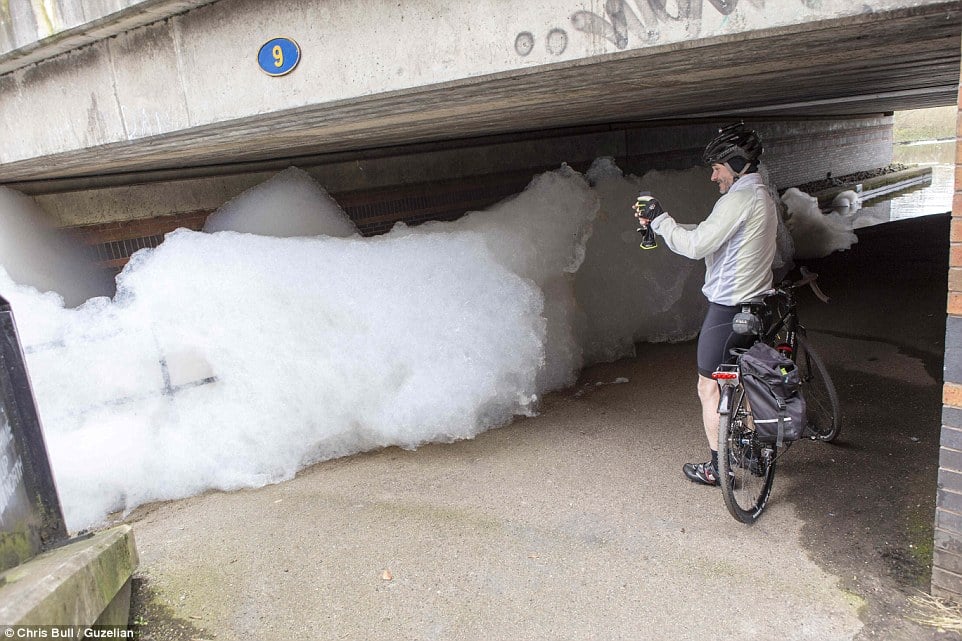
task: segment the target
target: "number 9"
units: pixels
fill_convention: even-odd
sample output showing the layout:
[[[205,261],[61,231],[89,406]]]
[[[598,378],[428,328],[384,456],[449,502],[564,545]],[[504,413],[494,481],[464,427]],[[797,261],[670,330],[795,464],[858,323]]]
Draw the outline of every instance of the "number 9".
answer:
[[[275,45],[272,50],[272,54],[275,61],[274,66],[279,68],[283,66],[284,62],[284,58],[282,49],[279,45]]]

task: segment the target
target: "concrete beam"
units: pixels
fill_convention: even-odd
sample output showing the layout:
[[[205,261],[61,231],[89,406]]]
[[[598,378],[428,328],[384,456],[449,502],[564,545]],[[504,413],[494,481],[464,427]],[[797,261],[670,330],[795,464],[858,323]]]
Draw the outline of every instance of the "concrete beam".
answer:
[[[441,216],[481,208],[519,190],[533,175],[566,163],[583,172],[598,156],[614,157],[624,171],[641,174],[652,169],[686,169],[699,163],[704,144],[724,121],[683,121],[646,126],[582,128],[522,137],[488,137],[437,144],[394,148],[388,153],[307,157],[246,165],[174,170],[9,185],[32,196],[49,217],[61,227],[86,227],[82,236],[98,247],[97,254],[114,261],[179,226],[194,228],[195,222],[235,196],[293,164],[305,170],[339,201],[364,233],[378,233],[400,219],[416,225],[432,211]],[[761,134],[766,146],[766,163],[774,183],[782,188],[825,177],[826,172],[843,175],[886,166],[892,159],[892,116],[877,115],[864,117],[746,120]],[[155,219],[156,224],[123,225],[123,232],[111,223]],[[120,246],[113,244],[121,239],[138,241]],[[463,190],[470,196],[452,196],[452,192]],[[407,196],[415,196],[419,205],[413,206]],[[102,236],[95,228],[105,224]]]
[[[99,41],[126,31],[152,23],[213,1],[209,0],[80,0],[46,0],[42,2],[31,2],[27,0],[8,0],[0,3],[0,75]]]
[[[139,562],[131,526],[124,525],[49,551],[0,575],[0,626],[59,626],[126,625],[127,613],[122,603],[115,602],[116,598],[129,600],[130,579]]]

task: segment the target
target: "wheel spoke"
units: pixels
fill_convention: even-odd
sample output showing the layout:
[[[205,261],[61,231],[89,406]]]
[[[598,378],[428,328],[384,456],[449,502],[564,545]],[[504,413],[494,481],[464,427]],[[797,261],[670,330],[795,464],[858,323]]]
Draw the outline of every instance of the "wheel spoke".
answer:
[[[737,520],[746,523],[752,523],[760,516],[770,495],[774,475],[775,459],[775,446],[758,443],[750,426],[745,405],[743,388],[739,387],[733,391],[730,413],[721,417],[719,441],[719,470],[723,495],[728,509]]]

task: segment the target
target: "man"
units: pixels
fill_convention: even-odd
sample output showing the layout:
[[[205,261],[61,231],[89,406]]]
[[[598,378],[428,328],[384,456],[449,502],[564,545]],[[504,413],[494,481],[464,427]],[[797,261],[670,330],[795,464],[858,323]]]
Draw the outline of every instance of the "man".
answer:
[[[712,169],[711,180],[717,184],[722,195],[706,220],[691,229],[681,226],[652,199],[641,199],[635,206],[636,216],[643,227],[650,226],[674,252],[692,259],[706,259],[705,285],[702,290],[709,302],[709,308],[699,335],[697,351],[698,379],[697,389],[702,408],[702,418],[711,456],[706,463],[686,463],[682,471],[693,482],[711,485],[719,485],[717,452],[719,419],[719,386],[711,377],[719,365],[730,360],[730,348],[747,346],[751,339],[733,333],[731,325],[739,303],[759,295],[772,287],[772,265],[776,249],[777,210],[769,191],[758,172],[758,161],[764,149],[755,131],[746,128],[742,122],[723,127],[705,149],[703,159]]]

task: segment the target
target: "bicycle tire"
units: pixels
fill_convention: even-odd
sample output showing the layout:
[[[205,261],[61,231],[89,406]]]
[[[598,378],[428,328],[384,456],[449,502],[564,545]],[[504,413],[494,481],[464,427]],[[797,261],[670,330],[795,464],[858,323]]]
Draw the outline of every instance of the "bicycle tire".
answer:
[[[821,358],[803,337],[798,336],[794,359],[798,367],[801,379],[801,390],[806,402],[808,424],[807,428],[811,439],[832,443],[839,435],[841,426],[841,411],[837,393],[831,378]]]
[[[764,510],[771,493],[775,474],[776,445],[759,443],[756,439],[746,406],[744,390],[740,385],[732,389],[728,413],[720,415],[718,454],[720,485],[726,506],[734,518],[742,523],[753,524]]]

